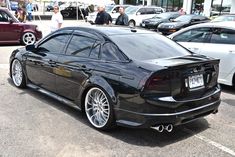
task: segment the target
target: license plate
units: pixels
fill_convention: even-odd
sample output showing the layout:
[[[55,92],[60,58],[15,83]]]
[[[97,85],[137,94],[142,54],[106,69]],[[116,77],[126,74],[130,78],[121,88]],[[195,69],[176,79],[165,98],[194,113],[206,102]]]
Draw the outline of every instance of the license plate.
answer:
[[[142,23],[142,26],[145,27],[145,23]]]
[[[203,75],[201,74],[197,75],[189,76],[188,78],[189,82],[189,86],[190,88],[194,88],[204,86],[204,84]]]

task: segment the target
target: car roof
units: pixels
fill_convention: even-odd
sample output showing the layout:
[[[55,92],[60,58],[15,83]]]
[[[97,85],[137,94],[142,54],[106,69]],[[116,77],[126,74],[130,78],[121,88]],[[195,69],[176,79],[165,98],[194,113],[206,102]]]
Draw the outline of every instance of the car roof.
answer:
[[[174,33],[170,35],[169,36],[169,37],[173,37],[179,34],[181,34],[181,33],[191,29],[206,27],[210,27],[215,28],[213,27],[221,28],[234,29],[235,31],[235,22],[233,21],[227,21],[223,22],[218,22],[210,23],[212,22],[197,24],[198,25],[193,25],[185,28]]]
[[[71,27],[65,27],[61,29],[67,29],[78,30],[88,32],[95,32],[101,34],[105,36],[121,35],[136,34],[149,34],[154,32],[146,30],[145,29],[137,28],[139,29],[127,27],[113,26],[105,26],[93,25],[91,26],[87,26]]]
[[[235,22],[233,21],[222,21],[224,22],[220,22],[208,23],[203,23],[192,26],[190,27],[219,27],[230,28],[235,29]]]
[[[138,8],[160,8],[162,7],[154,6],[145,6],[139,5],[141,6],[129,6],[131,7],[135,8],[133,7]]]

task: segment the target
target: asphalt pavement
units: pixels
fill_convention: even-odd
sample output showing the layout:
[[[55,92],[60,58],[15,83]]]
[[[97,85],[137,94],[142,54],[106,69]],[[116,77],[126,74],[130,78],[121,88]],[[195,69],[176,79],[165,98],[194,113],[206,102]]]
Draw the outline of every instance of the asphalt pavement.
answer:
[[[235,156],[235,87],[222,86],[223,90],[221,96],[222,102],[219,108],[219,112],[197,120],[191,123],[174,128],[173,132],[169,133],[160,133],[151,129],[133,129],[121,127],[116,128],[107,132],[99,131],[91,127],[85,115],[79,111],[46,96],[31,89],[19,89],[14,86],[8,74],[9,68],[8,62],[10,54],[13,50],[22,46],[0,46],[0,157],[35,157],[87,157],[93,156],[100,157],[106,157],[110,156],[117,157],[183,157],[230,157]],[[40,21],[43,32],[45,36],[48,30],[44,25],[49,21]],[[80,21],[70,21],[63,26],[82,24]]]

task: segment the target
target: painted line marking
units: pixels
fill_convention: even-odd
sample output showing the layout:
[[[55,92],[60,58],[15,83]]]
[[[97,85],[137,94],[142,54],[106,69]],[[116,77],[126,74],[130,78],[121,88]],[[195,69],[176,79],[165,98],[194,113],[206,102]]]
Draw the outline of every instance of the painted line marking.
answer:
[[[204,136],[200,135],[197,135],[191,130],[184,128],[184,130],[188,133],[193,134],[193,136],[213,146],[223,151],[224,152],[225,152],[233,156],[235,156],[235,151],[234,151],[227,147],[222,145],[222,144],[215,142],[209,139]]]

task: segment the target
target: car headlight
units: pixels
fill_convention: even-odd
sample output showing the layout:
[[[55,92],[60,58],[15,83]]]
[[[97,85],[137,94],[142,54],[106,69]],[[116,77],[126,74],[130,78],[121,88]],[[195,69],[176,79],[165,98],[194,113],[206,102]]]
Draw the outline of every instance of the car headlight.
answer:
[[[169,25],[171,26],[169,26],[167,27],[171,29],[175,27],[173,25]]]

